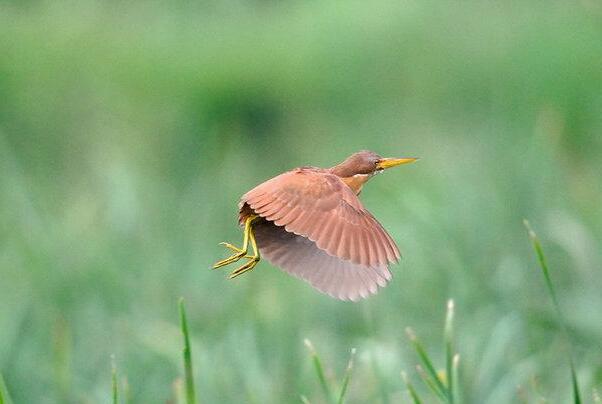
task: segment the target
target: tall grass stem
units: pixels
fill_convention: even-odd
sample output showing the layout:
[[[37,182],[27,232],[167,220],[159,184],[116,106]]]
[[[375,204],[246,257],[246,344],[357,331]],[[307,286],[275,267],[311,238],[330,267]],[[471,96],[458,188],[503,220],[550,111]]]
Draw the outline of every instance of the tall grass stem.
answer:
[[[454,307],[454,301],[450,299],[448,302],[445,323],[444,337],[445,341],[446,363],[446,379],[448,398],[450,404],[454,404],[454,387],[455,379],[453,361],[454,363],[453,338],[453,329]]]
[[[408,392],[414,404],[422,404],[422,402],[417,393],[415,389],[409,380],[406,373],[402,371],[401,376],[408,390]]]
[[[570,367],[573,396],[573,402],[576,404],[581,404],[581,400],[580,391],[575,369],[573,356],[568,328],[560,306],[543,251],[541,244],[537,235],[531,227],[528,221],[524,218],[523,223],[527,231],[533,247],[538,259],[538,262],[545,280],[548,292],[551,298],[557,316],[557,320],[567,342],[568,359]]]
[[[409,327],[407,327],[406,332],[413,346],[426,369],[425,376],[431,376],[425,378],[425,382],[431,381],[432,383],[431,388],[439,395],[445,397],[445,401],[449,401],[448,390],[437,373],[433,364],[424,347],[413,330]]]
[[[119,402],[119,392],[117,380],[117,372],[116,367],[115,354],[111,355],[111,373],[112,395],[112,403],[114,404],[118,404]]]
[[[184,303],[184,299],[180,297],[179,306],[181,329],[183,335],[184,343],[183,353],[185,376],[186,404],[196,404],[197,402],[194,383],[193,368],[189,335]]]
[[[354,359],[356,353],[356,349],[352,347],[351,351],[350,356],[345,373],[343,379],[340,393],[336,404],[344,404],[344,399],[352,373],[353,369]]]
[[[0,372],[0,404],[13,404],[13,402],[11,398],[3,378],[2,374]]]
[[[318,378],[324,395],[328,403],[333,403],[332,394],[328,385],[323,368],[321,361],[313,345],[309,339],[305,339],[304,343],[308,349]]]

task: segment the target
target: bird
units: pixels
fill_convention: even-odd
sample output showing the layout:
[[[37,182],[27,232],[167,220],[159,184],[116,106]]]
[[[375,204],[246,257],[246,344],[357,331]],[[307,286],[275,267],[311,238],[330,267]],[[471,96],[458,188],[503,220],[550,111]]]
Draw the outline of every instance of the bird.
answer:
[[[396,158],[384,158],[372,151],[363,150],[353,154],[340,163],[330,168],[304,166],[285,172],[258,185],[243,195],[239,201],[238,223],[243,229],[243,239],[241,248],[226,242],[219,243],[234,253],[230,256],[213,264],[214,270],[241,260],[248,260],[230,274],[229,278],[235,278],[253,269],[262,258],[290,274],[307,282],[317,290],[339,300],[356,301],[374,294],[391,280],[392,276],[389,266],[400,261],[401,255],[395,242],[383,227],[363,205],[359,198],[363,185],[375,175],[393,167],[414,162],[419,159],[414,157]]]

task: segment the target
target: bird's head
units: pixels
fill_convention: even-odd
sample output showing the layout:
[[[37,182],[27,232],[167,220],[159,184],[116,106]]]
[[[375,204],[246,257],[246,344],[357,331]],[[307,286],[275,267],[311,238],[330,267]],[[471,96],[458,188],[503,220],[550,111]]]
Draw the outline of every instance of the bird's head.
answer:
[[[341,163],[331,168],[331,172],[339,177],[358,194],[359,194],[364,183],[368,181],[372,176],[385,170],[386,169],[414,162],[418,158],[384,158],[373,152],[364,150],[353,154],[346,159]]]

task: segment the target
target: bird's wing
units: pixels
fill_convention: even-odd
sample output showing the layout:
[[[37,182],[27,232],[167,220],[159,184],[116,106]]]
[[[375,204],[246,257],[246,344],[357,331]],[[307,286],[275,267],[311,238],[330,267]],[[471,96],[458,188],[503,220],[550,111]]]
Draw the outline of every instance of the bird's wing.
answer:
[[[279,267],[290,274],[304,280],[320,291],[338,299],[355,301],[368,296],[377,292],[379,286],[384,287],[391,278],[391,274],[386,265],[374,267],[369,267],[347,261],[334,257],[323,250],[318,248],[315,243],[307,238],[288,232],[282,227],[277,226],[270,222],[260,221],[254,227],[254,233],[262,256],[274,265]]]
[[[319,249],[326,251],[329,255],[350,261],[355,264],[372,267],[379,267],[398,260],[400,253],[394,241],[375,218],[365,209],[355,193],[338,176],[322,171],[307,169],[298,169],[280,175],[261,184],[244,195],[241,200],[241,209],[248,205],[255,213],[278,226],[282,226],[289,232],[305,237],[314,242]]]

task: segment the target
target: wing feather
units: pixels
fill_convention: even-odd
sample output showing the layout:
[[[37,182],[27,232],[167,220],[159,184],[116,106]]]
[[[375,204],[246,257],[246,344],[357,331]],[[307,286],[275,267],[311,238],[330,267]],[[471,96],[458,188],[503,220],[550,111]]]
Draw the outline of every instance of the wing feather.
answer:
[[[375,228],[375,231],[370,232],[369,234],[375,255],[377,258],[376,262],[372,262],[373,265],[378,266],[379,261],[377,260],[382,257],[386,257],[388,262],[387,254],[385,247],[385,240],[382,238],[378,228]],[[364,217],[365,228],[372,228],[373,224],[368,217]]]
[[[254,225],[254,233],[262,256],[268,261],[289,273],[304,280],[320,291],[341,300],[356,300],[367,297],[377,292],[378,288],[385,286],[390,278],[390,273],[386,265],[375,267],[367,266],[340,259],[327,253],[306,237],[287,232],[285,228],[266,221],[262,221]],[[387,277],[382,275],[386,273]]]

